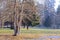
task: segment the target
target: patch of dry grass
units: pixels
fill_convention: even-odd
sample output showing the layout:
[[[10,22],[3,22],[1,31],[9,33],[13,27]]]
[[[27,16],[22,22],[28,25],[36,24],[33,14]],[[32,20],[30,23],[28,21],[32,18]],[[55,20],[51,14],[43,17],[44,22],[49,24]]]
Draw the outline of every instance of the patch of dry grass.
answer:
[[[60,30],[52,30],[48,29],[50,30],[46,29],[39,29],[41,30],[35,29],[31,29],[27,30],[25,29],[21,29],[21,34],[17,36],[12,36],[13,32],[13,30],[7,29],[2,30],[4,29],[0,29],[0,40],[22,40],[33,39],[37,39],[44,36],[60,36],[59,32],[60,34]],[[45,38],[44,40],[60,40],[60,37],[59,39],[51,38],[53,39],[49,38]],[[40,38],[39,40],[41,40]],[[54,33],[53,34],[53,32],[54,32]],[[57,33],[56,34],[56,32],[57,32]],[[43,39],[42,38],[42,40],[43,40]]]
[[[17,36],[7,35],[0,35],[0,40],[21,40],[28,39],[32,39],[40,37],[39,35],[33,34],[21,34]]]
[[[37,38],[38,39],[40,37],[47,36],[51,36],[51,35],[56,36],[54,35],[58,36],[55,34],[48,34],[50,35],[47,34],[21,34],[17,36],[7,35],[0,35],[0,40],[22,40],[33,39]],[[56,39],[54,38],[50,39],[52,38],[44,38],[47,40],[60,40],[60,38]]]

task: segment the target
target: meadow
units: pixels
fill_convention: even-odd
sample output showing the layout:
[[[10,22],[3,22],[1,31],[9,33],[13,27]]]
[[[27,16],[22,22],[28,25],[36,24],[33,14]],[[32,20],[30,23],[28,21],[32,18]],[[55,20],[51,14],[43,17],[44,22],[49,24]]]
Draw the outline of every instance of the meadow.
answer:
[[[60,36],[60,29],[43,29],[33,28],[29,28],[28,31],[25,27],[25,29],[21,28],[20,31],[20,35],[16,36],[12,36],[14,32],[15,31],[8,28],[0,28],[0,40],[35,40],[33,39],[40,40],[49,40],[51,39],[49,38],[43,38],[41,37],[48,36]],[[53,38],[51,40],[60,40],[60,38],[57,39]]]

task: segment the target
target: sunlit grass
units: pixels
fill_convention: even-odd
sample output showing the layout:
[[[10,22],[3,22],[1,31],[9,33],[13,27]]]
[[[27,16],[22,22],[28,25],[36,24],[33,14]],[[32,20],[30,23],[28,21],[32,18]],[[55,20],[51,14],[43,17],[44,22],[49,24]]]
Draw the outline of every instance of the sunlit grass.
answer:
[[[6,39],[10,38],[12,40],[20,40],[29,39],[33,39],[38,38],[44,36],[59,36],[60,34],[60,29],[41,29],[29,28],[28,31],[25,27],[25,29],[21,28],[20,31],[20,35],[15,37],[14,36],[10,36],[11,33],[13,35],[14,30],[13,30],[6,28],[0,28],[0,35],[3,35],[1,36],[0,37],[0,39],[5,38],[6,35],[7,38]],[[8,35],[8,36],[7,37],[7,35]]]
[[[52,34],[50,33],[55,34],[60,34],[60,29],[41,29],[29,28],[28,31],[25,27],[25,29],[21,28],[20,31],[20,33],[25,34],[23,33],[28,34]],[[4,29],[0,28],[0,33],[13,33],[15,31],[7,28],[5,28],[7,29],[3,28]]]
[[[29,28],[28,31],[25,27],[25,29],[21,28],[20,31],[21,34],[49,34],[47,35],[52,34],[60,34],[60,29],[39,29]],[[4,33],[9,34],[13,34],[14,32],[15,31],[7,28],[5,28],[7,29],[3,28],[4,29],[0,28],[0,34],[6,34]]]
[[[13,30],[6,28],[7,29],[3,28],[0,28],[0,34],[6,34],[4,33],[9,34],[7,33],[12,34],[13,32]]]
[[[31,29],[26,30],[28,29],[21,29],[21,33],[28,33],[39,34],[52,34],[50,33],[55,34],[59,34],[60,33],[60,29],[37,29],[29,28]]]

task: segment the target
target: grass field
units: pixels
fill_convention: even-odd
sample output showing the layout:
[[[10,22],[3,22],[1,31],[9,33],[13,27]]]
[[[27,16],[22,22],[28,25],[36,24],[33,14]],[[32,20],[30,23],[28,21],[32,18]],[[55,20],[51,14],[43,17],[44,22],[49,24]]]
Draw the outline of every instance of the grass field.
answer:
[[[44,36],[60,36],[60,29],[41,29],[29,28],[28,30],[26,29],[21,28],[20,31],[20,35],[15,37],[11,36],[12,34],[13,36],[14,30],[9,29],[5,28],[7,29],[0,29],[0,40],[1,40],[1,37],[4,38],[6,39],[5,40],[9,38],[11,40],[20,40],[29,39],[33,39],[38,38]],[[6,37],[7,38],[5,38],[5,37]],[[56,38],[56,40],[57,40],[57,39]],[[59,40],[60,40],[60,39],[59,38]]]
[[[55,34],[60,34],[60,29],[39,29],[29,28],[28,31],[25,27],[25,29],[21,28],[20,31],[22,34],[52,34],[50,33]],[[0,28],[0,33],[13,33],[15,31],[10,29],[6,28],[2,28],[4,29]]]

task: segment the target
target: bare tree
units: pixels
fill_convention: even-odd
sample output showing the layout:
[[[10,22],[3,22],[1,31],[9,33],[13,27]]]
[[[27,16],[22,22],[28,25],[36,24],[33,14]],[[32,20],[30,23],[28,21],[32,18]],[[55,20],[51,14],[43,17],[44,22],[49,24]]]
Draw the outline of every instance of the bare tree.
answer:
[[[21,0],[23,1],[19,0],[6,0],[6,6],[5,4],[6,7],[2,9],[4,10],[1,11],[1,17],[0,17],[3,23],[7,20],[11,21],[11,19],[14,23],[14,36],[18,35],[20,32],[20,28],[22,24],[22,20],[25,21],[25,19],[25,18],[29,20],[29,21],[33,21],[31,20],[34,19],[33,14],[36,14],[36,8],[35,4],[33,0]],[[5,0],[3,0],[4,2]],[[10,18],[10,16],[11,16],[11,17]],[[25,22],[25,23],[26,23],[27,22]],[[27,28],[28,28],[28,27],[27,26]],[[2,1],[2,0],[1,0],[1,1]]]
[[[36,14],[36,7],[34,3],[34,1],[30,0],[27,1],[27,0],[24,0],[20,3],[20,5],[19,5],[19,1],[17,1],[17,0],[15,1],[15,17],[14,18],[15,18],[14,25],[15,25],[15,34],[14,35],[16,36],[17,34],[21,33],[19,32],[20,31],[20,28],[22,24],[22,21],[24,18],[27,18],[29,20],[32,21],[33,18],[33,14]],[[27,28],[28,28],[28,25]],[[20,7],[21,6],[21,8]],[[19,6],[19,7],[18,6]],[[25,21],[25,20],[24,20]]]

